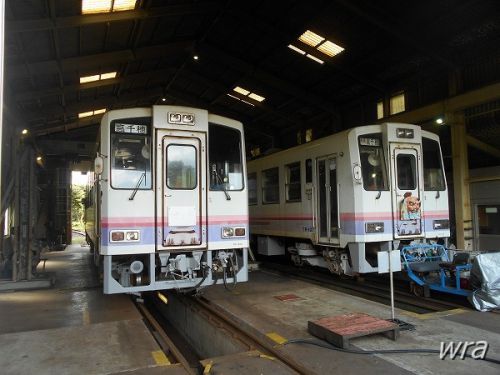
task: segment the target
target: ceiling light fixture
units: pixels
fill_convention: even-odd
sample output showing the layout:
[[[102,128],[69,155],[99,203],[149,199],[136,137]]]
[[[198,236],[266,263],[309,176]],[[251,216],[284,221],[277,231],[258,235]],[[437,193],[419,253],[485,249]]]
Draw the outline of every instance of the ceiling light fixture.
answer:
[[[265,97],[264,97],[239,86],[237,86],[232,90],[235,92],[245,97],[253,100],[260,103],[261,102],[265,100]],[[245,101],[244,98],[240,98],[230,94],[228,94],[229,96],[242,101],[246,103],[247,104],[254,106],[254,104],[250,102]]]
[[[320,64],[324,64],[324,61],[310,54],[308,54],[305,56],[316,62]]]
[[[291,44],[289,44],[288,47],[289,48],[302,55],[305,55],[306,53],[306,52],[295,46]]]
[[[440,117],[435,120],[436,124],[441,125],[445,122],[444,121],[443,118]]]
[[[246,96],[251,92],[241,87],[237,86],[232,90],[242,95]]]
[[[21,132],[22,135],[24,135],[28,134],[28,129],[23,129]]]

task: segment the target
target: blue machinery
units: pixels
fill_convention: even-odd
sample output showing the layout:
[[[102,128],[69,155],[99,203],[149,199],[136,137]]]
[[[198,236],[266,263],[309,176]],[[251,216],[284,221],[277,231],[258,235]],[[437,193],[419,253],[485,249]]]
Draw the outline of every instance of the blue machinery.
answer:
[[[470,271],[472,266],[469,262],[469,254],[465,253],[456,253],[452,261],[450,261],[447,250],[442,245],[432,244],[405,245],[401,250],[401,256],[402,262],[407,273],[412,282],[412,290],[416,295],[430,297],[430,290],[434,290],[442,292],[465,296],[469,295],[472,291],[462,289],[460,281],[464,271]]]

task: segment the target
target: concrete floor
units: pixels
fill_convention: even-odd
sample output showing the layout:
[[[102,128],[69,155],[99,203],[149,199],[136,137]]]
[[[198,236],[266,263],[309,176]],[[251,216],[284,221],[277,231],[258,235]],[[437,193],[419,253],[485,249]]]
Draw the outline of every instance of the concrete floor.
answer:
[[[155,353],[161,350],[145,326],[140,315],[127,295],[103,295],[97,277],[90,264],[89,248],[72,245],[64,251],[47,253],[46,272],[54,273],[56,277],[55,287],[51,289],[32,291],[4,292],[0,294],[0,373],[4,375],[11,374],[109,374],[125,372],[131,374],[184,373],[179,368],[173,368],[169,372],[162,362],[155,359]]]
[[[307,332],[307,321],[327,316],[356,312],[363,312],[382,318],[390,318],[390,310],[388,306],[324,288],[263,271],[251,273],[249,283],[238,284],[236,290],[230,293],[219,287],[213,287],[206,290],[204,296],[241,322],[264,334],[274,333],[286,339],[311,337]],[[438,354],[398,354],[370,356],[344,353],[302,344],[289,344],[282,349],[319,374],[366,374],[373,373],[398,374],[500,374],[500,366],[482,361],[470,360],[440,360]],[[441,341],[467,341],[486,340],[489,344],[488,356],[500,359],[500,313],[483,313],[466,309],[459,309],[451,312],[419,315],[396,310],[397,318],[417,326],[415,331],[402,331],[399,339],[395,342],[381,335],[376,335],[352,340],[352,347],[367,350],[381,349],[426,348],[439,350]],[[283,302],[274,297],[294,293],[299,299]]]

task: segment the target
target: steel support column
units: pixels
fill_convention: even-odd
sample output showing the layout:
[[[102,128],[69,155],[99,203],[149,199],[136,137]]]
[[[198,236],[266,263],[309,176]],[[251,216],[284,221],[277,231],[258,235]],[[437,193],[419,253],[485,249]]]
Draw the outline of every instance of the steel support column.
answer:
[[[465,117],[463,113],[449,113],[446,117],[450,123],[451,131],[452,154],[453,168],[453,181],[455,212],[456,236],[456,245],[458,249],[472,250],[473,238],[471,205],[470,198],[469,173],[467,145],[467,138],[465,121]]]

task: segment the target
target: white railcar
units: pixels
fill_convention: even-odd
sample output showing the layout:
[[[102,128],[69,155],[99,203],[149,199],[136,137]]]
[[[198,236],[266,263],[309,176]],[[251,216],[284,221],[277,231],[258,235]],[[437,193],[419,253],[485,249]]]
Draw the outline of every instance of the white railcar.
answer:
[[[386,123],[355,128],[248,162],[250,231],[258,252],[264,255],[282,255],[288,252],[294,261],[329,268],[331,272],[348,275],[378,271],[377,252],[398,248],[401,243],[445,240],[450,235],[449,222],[448,195],[438,135],[425,131],[416,125],[397,123]]]
[[[114,110],[105,114],[101,120],[99,154],[96,160],[95,182],[87,203],[87,234],[93,248],[96,262],[102,267],[104,293],[138,292],[165,289],[190,289],[220,283],[233,283],[247,281],[248,220],[245,151],[242,123],[209,113],[201,109],[172,106],[154,106],[150,108]]]

